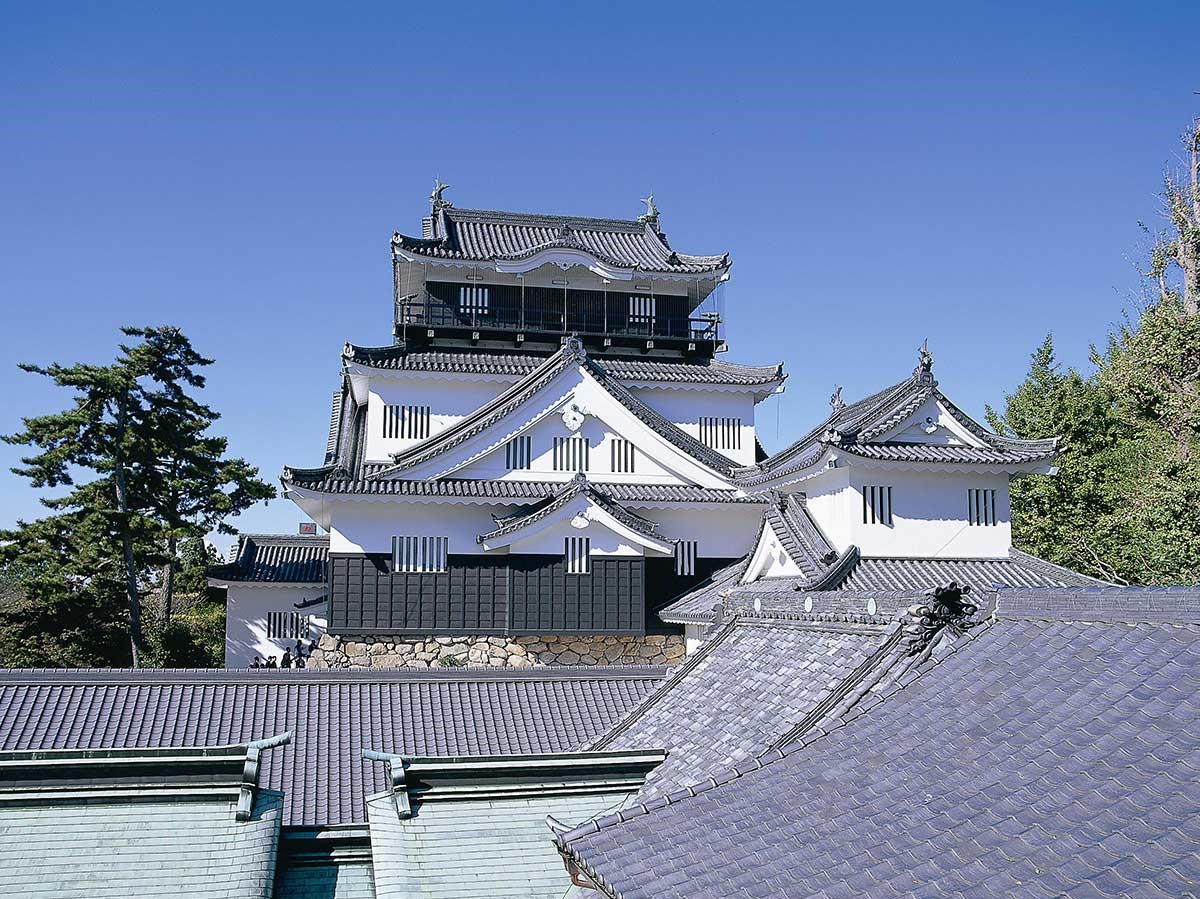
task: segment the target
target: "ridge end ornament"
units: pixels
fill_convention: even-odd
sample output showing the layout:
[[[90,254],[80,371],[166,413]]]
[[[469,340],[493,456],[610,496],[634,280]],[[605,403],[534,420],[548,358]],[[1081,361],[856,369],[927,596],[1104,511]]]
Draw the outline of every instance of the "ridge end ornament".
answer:
[[[830,398],[830,406],[834,413],[838,412],[845,408],[846,404],[842,397],[842,391],[843,389],[841,385],[835,385],[834,391]]]

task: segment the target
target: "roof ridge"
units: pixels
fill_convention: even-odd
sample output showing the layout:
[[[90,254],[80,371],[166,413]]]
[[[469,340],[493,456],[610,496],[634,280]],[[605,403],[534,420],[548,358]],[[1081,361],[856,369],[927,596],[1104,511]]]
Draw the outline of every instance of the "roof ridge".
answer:
[[[666,680],[632,709],[606,733],[588,742],[582,748],[590,751],[600,749],[606,746],[627,730],[666,695],[720,645],[724,642],[733,631],[738,618],[734,617],[722,625],[721,629],[695,652],[689,655],[683,665],[678,666]]]
[[[352,684],[360,682],[368,683],[521,681],[640,679],[658,680],[670,670],[663,666],[609,664],[605,665],[560,665],[511,669],[469,665],[443,669],[393,668],[349,669],[229,669],[207,668],[152,669],[112,668],[16,668],[0,669],[0,684],[28,683],[35,684],[163,684],[279,683],[307,686],[319,686],[333,683]]]
[[[500,223],[519,221],[529,224],[536,222],[549,222],[557,224],[568,224],[579,223],[592,226],[605,226],[611,229],[628,230],[633,233],[641,233],[648,227],[646,222],[633,219],[582,216],[553,213],[544,213],[524,211],[486,209],[453,206],[446,209],[446,215],[451,221],[460,220],[467,220]]]
[[[828,727],[817,723],[805,738],[781,748],[772,747],[753,757],[727,765],[723,770],[695,783],[648,801],[635,803],[617,812],[594,817],[561,834],[555,833],[555,843],[586,871],[590,868],[567,843],[572,840],[592,834],[708,792],[746,775],[761,770],[806,748],[818,740],[855,721],[935,668],[958,650],[960,646],[974,641],[990,622],[980,622],[981,630],[974,633],[970,631],[958,638],[939,656],[931,652],[925,663],[918,663],[916,674],[906,679],[902,678],[875,697],[867,697],[853,707],[848,714],[833,720]]]

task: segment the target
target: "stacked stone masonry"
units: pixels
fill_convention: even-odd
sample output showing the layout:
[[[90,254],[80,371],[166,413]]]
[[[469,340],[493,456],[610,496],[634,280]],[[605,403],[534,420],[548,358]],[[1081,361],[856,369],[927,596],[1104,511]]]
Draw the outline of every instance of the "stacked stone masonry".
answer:
[[[677,635],[654,635],[642,637],[612,636],[503,636],[345,637],[324,633],[311,655],[307,666],[314,668],[427,668],[462,666],[481,666],[517,668],[562,665],[673,665],[683,660],[685,653],[684,638]]]

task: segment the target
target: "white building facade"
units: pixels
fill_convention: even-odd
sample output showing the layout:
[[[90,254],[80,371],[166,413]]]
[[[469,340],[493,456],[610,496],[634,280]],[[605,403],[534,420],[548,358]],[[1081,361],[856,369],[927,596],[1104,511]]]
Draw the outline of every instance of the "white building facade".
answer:
[[[725,361],[717,294],[729,276],[729,255],[691,256],[671,249],[652,201],[635,221],[455,209],[437,186],[419,238],[394,236],[395,298],[392,343],[375,348],[346,344],[323,466],[284,469],[284,494],[329,534],[321,604],[308,612],[325,632],[313,657],[316,664],[527,664],[613,661],[672,662],[683,656],[681,628],[659,620],[657,610],[750,551],[763,513],[764,497],[735,484],[734,473],[762,459],[754,424],[755,406],[784,386],[782,365],[748,366]],[[262,643],[250,622],[286,598],[258,584],[230,588],[229,665],[243,664]]]
[[[309,583],[296,585],[247,558],[221,572],[230,594],[227,664],[241,665],[281,645],[272,626],[282,612],[304,612],[303,633],[316,640],[313,663],[332,666],[467,664],[508,665],[678,661],[723,616],[722,605],[758,590],[924,590],[951,580],[981,588],[1095,583],[1012,549],[1008,484],[1016,476],[1053,473],[1056,440],[1022,441],[996,436],[942,394],[925,347],[911,376],[869,397],[847,405],[836,390],[827,420],[769,459],[755,437],[755,408],[784,385],[783,365],[749,366],[724,361],[719,294],[730,273],[729,256],[687,256],[670,248],[652,198],[636,221],[455,209],[437,184],[419,238],[396,234],[392,241],[395,289],[392,342],[380,347],[345,345],[323,465],[283,471],[284,494],[327,533]],[[270,556],[269,538],[256,537],[257,551]]]

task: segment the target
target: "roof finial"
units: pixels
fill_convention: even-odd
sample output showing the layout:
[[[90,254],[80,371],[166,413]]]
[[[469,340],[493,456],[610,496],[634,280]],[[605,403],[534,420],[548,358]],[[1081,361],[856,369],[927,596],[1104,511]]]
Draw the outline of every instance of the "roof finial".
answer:
[[[639,200],[647,206],[644,214],[638,217],[638,222],[643,224],[648,223],[657,226],[659,215],[659,211],[654,201],[654,196],[652,192],[645,198]]]
[[[453,205],[443,198],[443,193],[451,185],[441,182],[439,178],[435,176],[435,185],[430,195],[430,204],[431,212],[435,212],[440,208],[449,207]]]
[[[933,357],[928,348],[928,340],[926,337],[919,348],[919,358],[918,365],[913,374],[921,381],[931,381],[932,377]]]
[[[835,385],[834,391],[830,398],[830,405],[834,413],[841,411],[846,405],[842,397],[842,386]]]

